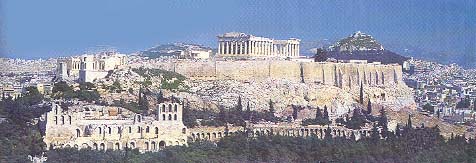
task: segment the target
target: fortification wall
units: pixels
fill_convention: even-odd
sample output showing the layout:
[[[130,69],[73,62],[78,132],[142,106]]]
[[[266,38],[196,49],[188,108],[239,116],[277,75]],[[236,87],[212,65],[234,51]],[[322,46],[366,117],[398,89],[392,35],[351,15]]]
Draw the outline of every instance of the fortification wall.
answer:
[[[165,70],[174,71],[193,79],[207,79],[224,80],[228,79],[237,80],[252,80],[279,79],[285,79],[293,81],[303,81],[306,83],[320,83],[337,87],[348,90],[354,90],[360,87],[361,83],[366,86],[383,86],[394,85],[402,83],[402,69],[400,65],[367,64],[347,63],[310,62],[282,61],[227,61],[205,62],[192,62],[183,61],[179,62],[168,62],[162,63],[158,62],[150,65],[146,65],[146,67],[160,68]]]

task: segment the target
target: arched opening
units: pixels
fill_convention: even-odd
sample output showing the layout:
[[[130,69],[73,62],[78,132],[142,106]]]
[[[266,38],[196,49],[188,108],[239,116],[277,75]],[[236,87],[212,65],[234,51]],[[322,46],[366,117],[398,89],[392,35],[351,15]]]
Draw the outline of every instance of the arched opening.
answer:
[[[138,126],[137,131],[137,133],[141,133],[141,128],[142,127]]]
[[[177,120],[177,116],[178,115],[174,114],[174,120]]]
[[[168,107],[169,107],[168,111],[171,112],[172,112],[172,104],[169,104]]]
[[[99,129],[99,134],[102,134],[102,128],[101,127],[97,128]]]
[[[56,116],[55,115],[54,120],[55,124],[58,125],[58,117]]]
[[[129,126],[128,129],[130,134],[131,132],[132,134],[132,127]]]
[[[217,138],[217,134],[215,133],[211,134],[214,136],[211,138],[216,139]]]
[[[115,149],[120,150],[120,145],[117,141],[115,144]]]
[[[96,143],[93,144],[93,149],[96,150],[98,150],[98,144]]]
[[[122,131],[121,127],[117,127],[117,134],[121,134],[122,132]]]
[[[218,132],[218,138],[221,138],[222,137],[222,133],[220,132]]]
[[[177,112],[178,111],[178,107],[176,103],[174,106],[174,112]]]
[[[182,133],[185,134],[186,134],[186,128],[182,128]]]
[[[130,148],[135,148],[135,142],[130,142]]]
[[[151,142],[152,150],[156,150],[157,149],[156,142],[154,141]]]
[[[192,133],[192,140],[195,141],[196,137],[194,133]]]
[[[159,149],[164,149],[166,147],[166,143],[164,141],[160,141],[159,144]]]
[[[84,142],[81,146],[81,149],[88,149],[89,147],[89,145],[85,143]]]
[[[70,126],[72,124],[71,120],[72,122],[72,117],[71,116],[67,116],[69,117],[69,122]]]
[[[146,133],[149,133],[150,130],[148,125],[146,128]]]
[[[162,106],[162,112],[165,112],[166,111],[166,107],[164,103]]]
[[[163,120],[166,120],[166,115],[164,114],[162,114]]]
[[[168,120],[172,120],[172,115],[170,113],[168,116]]]
[[[64,121],[64,116],[61,116],[61,124],[64,125],[65,123],[64,124],[65,119]]]
[[[106,148],[105,149],[105,145],[106,144],[102,143],[100,145],[100,150],[105,150]]]
[[[149,142],[145,142],[146,148],[144,149],[149,150],[150,150]]]
[[[55,114],[58,114],[58,110],[59,109],[55,108]]]
[[[155,134],[158,134],[159,130],[158,131],[158,127],[155,127]]]
[[[108,134],[112,134],[112,130],[111,127],[108,127]]]
[[[79,129],[76,129],[76,137],[80,137],[81,132],[80,131]]]

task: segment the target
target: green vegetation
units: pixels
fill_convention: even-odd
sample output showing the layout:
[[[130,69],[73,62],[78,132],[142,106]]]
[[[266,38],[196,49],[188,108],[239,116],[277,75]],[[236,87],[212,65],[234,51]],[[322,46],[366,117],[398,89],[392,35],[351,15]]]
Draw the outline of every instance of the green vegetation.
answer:
[[[136,68],[132,69],[133,71],[146,78],[143,84],[147,86],[152,84],[150,80],[151,77],[155,77],[159,76],[162,77],[161,85],[160,88],[163,89],[170,90],[187,91],[188,87],[183,83],[186,79],[186,77],[178,73],[170,71],[168,71],[160,69],[154,69],[144,68],[140,67],[142,68]]]
[[[426,103],[423,107],[423,111],[427,111],[433,113],[434,112],[434,108],[430,103]]]
[[[245,112],[241,103],[241,97],[239,97],[237,104],[234,108],[230,109],[220,108],[220,111],[217,113],[213,111],[209,110],[197,110],[191,109],[187,103],[184,104],[183,112],[184,122],[185,125],[190,128],[198,125],[197,118],[201,120],[200,124],[204,126],[224,126],[228,123],[238,126],[245,126],[245,121],[255,122],[264,121],[277,122],[281,120],[274,115],[274,108],[273,103],[274,102],[270,101],[270,109],[263,112],[259,112],[254,110],[252,111],[249,102],[247,105]]]
[[[420,128],[409,128],[399,131],[399,134],[389,133],[388,139],[380,139],[378,133],[368,138],[357,141],[341,137],[337,138],[332,138],[329,131],[325,133],[325,139],[319,139],[315,137],[262,136],[255,138],[249,138],[244,135],[239,134],[223,138],[217,144],[205,141],[193,142],[186,146],[178,146],[168,147],[161,151],[155,153],[147,152],[142,154],[135,150],[131,150],[98,152],[90,150],[62,149],[51,150],[47,153],[49,162],[170,162],[476,162],[476,157],[473,152],[476,152],[476,141],[471,139],[467,143],[463,137],[457,136],[445,142],[440,135],[438,127],[430,128],[424,127]],[[350,139],[356,135],[349,135]]]
[[[29,87],[26,94],[22,97],[13,100],[10,98],[0,100],[0,117],[6,118],[6,121],[0,123],[0,162],[29,162],[27,155],[40,155],[46,145],[42,142],[42,136],[40,133],[40,127],[37,125],[33,125],[32,119],[38,117],[50,109],[45,106],[37,106],[43,101],[43,96],[33,87]]]
[[[327,125],[331,123],[331,121],[329,119],[327,108],[327,106],[324,106],[324,110],[323,114],[318,106],[317,108],[316,117],[313,119],[306,119],[302,122],[304,126],[305,125]]]
[[[53,98],[58,99],[65,99],[69,100],[75,98],[76,98],[82,101],[89,101],[87,102],[97,101],[101,98],[94,85],[94,84],[86,82],[87,83],[80,83],[79,87],[80,89],[76,91],[73,90],[73,88],[63,81],[56,83],[55,84],[52,91],[53,95]]]

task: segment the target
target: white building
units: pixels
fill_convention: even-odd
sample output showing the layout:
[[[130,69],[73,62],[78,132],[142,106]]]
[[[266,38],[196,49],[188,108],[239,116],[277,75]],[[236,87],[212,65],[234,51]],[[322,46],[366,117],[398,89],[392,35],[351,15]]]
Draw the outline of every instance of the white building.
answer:
[[[276,40],[268,38],[255,36],[243,33],[231,32],[218,36],[218,51],[217,53],[219,57],[284,57],[282,58],[291,57],[299,57],[300,55],[299,49],[300,41],[301,40],[293,38],[286,40]]]
[[[57,73],[59,78],[63,78],[68,77],[73,79],[77,79],[81,82],[91,82],[97,79],[103,78],[107,75],[109,71],[117,68],[122,65],[125,65],[127,61],[127,56],[113,52],[104,52],[99,54],[93,55],[86,55],[71,57],[66,59],[58,60],[58,64]]]

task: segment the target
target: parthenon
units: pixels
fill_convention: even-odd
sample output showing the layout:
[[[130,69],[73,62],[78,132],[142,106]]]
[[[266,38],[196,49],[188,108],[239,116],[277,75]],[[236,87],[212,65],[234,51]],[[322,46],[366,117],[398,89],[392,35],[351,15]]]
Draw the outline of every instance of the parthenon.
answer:
[[[218,36],[218,56],[223,57],[296,57],[300,56],[299,49],[300,40],[293,38],[286,40],[276,40],[268,38],[255,36],[243,33],[231,32]]]

